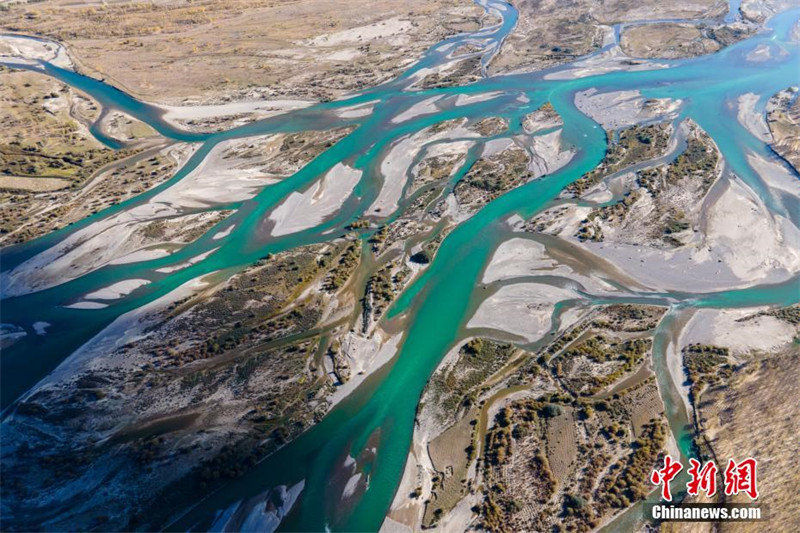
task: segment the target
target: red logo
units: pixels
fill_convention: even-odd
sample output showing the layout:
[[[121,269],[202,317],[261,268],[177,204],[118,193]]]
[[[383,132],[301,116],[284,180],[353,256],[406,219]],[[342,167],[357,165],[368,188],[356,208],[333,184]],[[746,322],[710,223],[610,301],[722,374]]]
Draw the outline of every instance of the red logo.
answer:
[[[689,495],[697,495],[701,489],[710,497],[716,494],[716,477],[718,470],[716,464],[711,461],[707,462],[700,469],[701,463],[692,457],[689,461],[691,466],[687,471],[691,478],[687,485],[687,491]]]
[[[737,464],[733,459],[730,459],[724,473],[725,491],[725,495],[735,495],[741,492],[745,493],[753,500],[758,499],[757,480],[757,463],[755,459],[751,458],[747,458]]]
[[[683,468],[680,462],[677,462],[672,459],[670,455],[666,455],[664,459],[664,467],[660,470],[654,470],[651,475],[650,480],[655,485],[662,485],[662,498],[667,501],[672,501],[672,496],[670,490],[669,483]]]
[[[757,461],[751,457],[740,462],[730,459],[724,473],[724,493],[729,496],[745,493],[753,500],[758,499],[757,478]],[[717,475],[719,470],[716,464],[709,460],[704,464],[695,459],[689,459],[690,466],[687,472],[691,479],[686,484],[688,495],[698,495],[702,490],[709,498],[717,493]],[[669,484],[684,467],[681,463],[672,459],[671,455],[665,455],[663,468],[651,471],[650,482],[657,486],[661,486],[662,500],[671,501],[672,497]]]

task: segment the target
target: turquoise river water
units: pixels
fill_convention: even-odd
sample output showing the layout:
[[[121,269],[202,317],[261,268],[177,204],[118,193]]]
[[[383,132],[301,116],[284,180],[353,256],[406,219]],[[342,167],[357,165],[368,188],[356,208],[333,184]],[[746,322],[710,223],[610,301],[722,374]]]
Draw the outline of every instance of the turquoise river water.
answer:
[[[800,46],[788,38],[800,10],[791,10],[773,18],[767,31],[707,57],[666,63],[669,67],[638,71],[621,71],[574,79],[545,79],[546,72],[490,77],[468,86],[425,90],[407,90],[416,71],[441,63],[452,48],[475,39],[486,41],[484,63],[516,23],[516,11],[504,2],[489,0],[485,5],[503,15],[501,24],[475,33],[456,36],[437,44],[414,66],[395,80],[349,98],[322,104],[214,134],[189,133],[165,123],[158,108],[143,103],[104,83],[43,62],[45,72],[91,95],[107,108],[117,108],[147,123],[168,138],[202,144],[176,176],[152,190],[35,241],[3,250],[2,269],[4,273],[90,224],[145,201],[183,178],[201,162],[215,144],[227,139],[287,131],[321,130],[351,124],[358,128],[292,176],[266,188],[250,200],[226,206],[237,211],[197,241],[165,258],[103,268],[51,288],[2,300],[2,321],[30,330],[36,321],[51,323],[46,336],[30,334],[2,353],[0,380],[4,417],[13,409],[14,401],[62,362],[67,356],[122,314],[151,302],[194,278],[216,272],[228,276],[270,253],[335,238],[371,204],[381,187],[376,168],[387,147],[402,136],[449,118],[503,116],[519,131],[521,117],[550,101],[564,119],[563,139],[577,154],[565,168],[518,188],[493,201],[449,233],[429,268],[404,292],[389,312],[390,317],[404,316],[408,327],[398,355],[331,411],[321,422],[239,478],[179,515],[169,530],[208,529],[220,511],[279,484],[292,485],[305,479],[304,493],[280,528],[305,531],[334,530],[377,531],[396,492],[409,450],[417,402],[428,378],[446,352],[456,342],[479,297],[474,289],[491,253],[507,235],[506,219],[516,213],[526,218],[547,206],[563,187],[597,165],[606,153],[606,138],[604,130],[574,107],[574,93],[595,86],[599,91],[637,89],[645,96],[684,99],[683,115],[692,118],[716,140],[730,170],[750,185],[773,211],[800,222],[799,200],[773,193],[749,165],[745,156],[748,151],[774,159],[771,149],[741,126],[730,103],[749,91],[767,97],[788,86],[800,84]],[[334,217],[312,229],[275,239],[261,229],[268,213],[290,193],[303,188],[342,160],[365,171],[355,194]],[[738,307],[767,304],[786,305],[800,301],[800,277],[780,284],[701,294],[664,294],[676,310],[687,307]],[[368,444],[377,449],[371,464],[359,465],[369,473],[369,487],[355,504],[342,512],[338,500],[326,490],[330,477],[345,454],[357,457]],[[672,429],[682,453],[688,454],[691,444],[685,410],[664,363],[664,337],[658,337],[653,359]],[[432,95],[478,94],[497,90],[501,96],[396,123],[391,118]],[[145,278],[152,282],[101,310],[68,309],[63,306],[92,291],[129,278]],[[376,100],[373,112],[364,118],[341,119],[335,110]],[[220,246],[204,260],[169,274],[155,272]],[[762,44],[774,52],[768,61],[749,62],[747,54]],[[235,228],[221,241],[212,241],[211,236],[231,226]],[[629,523],[621,519],[609,528],[625,529]]]

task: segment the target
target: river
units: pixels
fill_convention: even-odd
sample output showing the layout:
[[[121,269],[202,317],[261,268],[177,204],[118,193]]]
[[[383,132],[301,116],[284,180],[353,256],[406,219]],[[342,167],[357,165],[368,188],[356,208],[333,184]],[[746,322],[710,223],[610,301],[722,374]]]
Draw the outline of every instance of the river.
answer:
[[[0,382],[6,417],[15,400],[52,371],[75,350],[122,314],[147,304],[191,280],[214,271],[230,275],[270,253],[332,239],[361,215],[378,194],[380,183],[361,182],[359,202],[348,202],[333,218],[312,229],[274,239],[257,230],[264,217],[291,192],[303,188],[342,160],[350,162],[358,169],[369,169],[389,144],[407,134],[449,118],[503,116],[519,131],[519,118],[550,101],[564,120],[563,141],[576,149],[576,156],[563,169],[524,185],[490,203],[447,235],[429,269],[394,303],[389,317],[403,316],[409,325],[398,355],[306,433],[183,514],[168,528],[178,530],[209,528],[220,511],[275,486],[306,482],[300,499],[281,527],[290,530],[378,530],[397,489],[409,449],[417,403],[429,376],[458,337],[480,297],[474,289],[488,258],[507,234],[506,218],[517,213],[526,218],[547,206],[567,184],[594,168],[606,153],[606,132],[574,107],[574,93],[593,87],[603,90],[638,89],[646,96],[684,99],[683,116],[692,118],[713,137],[725,158],[728,169],[748,183],[774,212],[784,214],[798,224],[800,209],[772,192],[745,160],[745,150],[772,158],[771,150],[741,126],[727,103],[750,91],[766,97],[799,81],[800,45],[789,40],[790,29],[800,13],[798,8],[774,17],[769,30],[714,54],[694,59],[667,62],[667,68],[613,72],[574,79],[546,79],[547,72],[490,77],[464,87],[407,91],[416,71],[441,63],[452,48],[479,37],[492,43],[484,48],[484,65],[517,22],[514,7],[498,0],[486,0],[484,6],[500,15],[503,22],[477,33],[454,36],[431,48],[419,62],[396,79],[352,97],[315,106],[214,134],[191,134],[164,122],[159,109],[141,102],[104,83],[43,62],[45,72],[91,95],[106,108],[117,108],[153,126],[161,135],[178,140],[203,144],[174,177],[154,189],[47,236],[3,251],[2,272],[7,272],[88,225],[142,203],[181,180],[204,159],[214,145],[228,139],[286,131],[322,130],[345,125],[358,125],[353,132],[289,178],[263,189],[255,198],[235,205],[235,213],[200,239],[168,257],[124,265],[107,266],[51,288],[3,300],[3,322],[30,329],[38,320],[51,323],[47,336],[28,335],[3,353]],[[800,277],[781,284],[702,294],[675,293],[663,295],[678,307],[732,307],[765,304],[786,305],[800,301]],[[369,488],[347,512],[339,510],[339,496],[327,492],[328,481],[346,454],[356,458],[367,447],[376,448],[370,464],[359,464],[369,475]],[[688,419],[663,359],[656,354],[654,364],[674,435],[684,454],[689,454]],[[89,310],[68,309],[62,306],[86,293],[129,278],[143,278],[152,282],[104,309]],[[395,123],[392,118],[432,95],[478,94],[498,90],[498,97]],[[342,120],[335,110],[377,100],[370,116]],[[746,60],[747,53],[764,44],[786,53],[759,63]],[[218,248],[203,260],[174,273],[159,273],[155,271]],[[213,241],[210,236],[235,224],[223,241]],[[660,353],[664,338],[657,338],[655,351]]]

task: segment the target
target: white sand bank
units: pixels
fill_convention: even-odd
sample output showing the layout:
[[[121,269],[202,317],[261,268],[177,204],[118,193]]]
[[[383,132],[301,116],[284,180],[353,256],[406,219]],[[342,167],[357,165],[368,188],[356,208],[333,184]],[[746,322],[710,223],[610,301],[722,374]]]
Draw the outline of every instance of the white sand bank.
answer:
[[[290,487],[280,485],[250,499],[237,501],[224,510],[219,510],[210,531],[256,531],[266,533],[273,533],[279,526],[283,519],[291,510],[300,496],[305,486],[305,479]],[[281,502],[277,507],[275,502]]]
[[[251,198],[265,186],[276,182],[284,176],[264,172],[258,163],[265,161],[279,152],[281,142],[278,136],[267,135],[247,138],[226,140],[214,146],[200,164],[176,184],[153,198],[152,202],[159,202],[185,208],[195,208],[243,201]],[[259,149],[263,155],[257,160],[236,156],[237,152],[250,149]]]
[[[135,251],[110,260],[107,264],[114,265],[128,264],[158,259],[170,255],[170,251],[162,247],[155,247],[140,249]]]
[[[737,102],[737,119],[748,131],[760,140],[764,142],[771,142],[772,138],[771,134],[766,123],[765,116],[755,109],[761,96],[753,93],[748,93],[739,96]]]
[[[396,355],[403,334],[397,334],[384,341],[379,335],[374,335],[368,339],[353,333],[347,333],[342,342],[342,353],[347,359],[351,369],[351,378],[344,384],[338,387],[329,398],[331,405],[335,405],[356,389],[363,381],[367,377],[392,359]]]
[[[500,244],[493,255],[483,274],[482,283],[486,283],[530,276],[550,275],[568,278],[580,284],[587,290],[597,295],[605,295],[620,292],[617,288],[596,276],[588,276],[580,274],[568,266],[560,263],[548,255],[544,245],[531,239],[519,238],[515,237]]]
[[[372,216],[386,217],[392,214],[396,209],[408,179],[408,172],[416,154],[426,144],[453,138],[476,138],[479,134],[465,128],[460,124],[432,134],[429,127],[412,135],[404,137],[392,145],[381,163],[380,170],[384,180],[382,187],[377,197],[365,213]]]
[[[553,270],[558,264],[553,259],[546,255],[545,248],[542,244],[528,239],[514,238],[500,244],[493,255],[483,275],[482,283],[486,283],[523,276],[540,274],[542,270]]]
[[[551,326],[551,318],[555,303],[568,299],[577,298],[578,294],[574,291],[537,283],[522,283],[502,287],[494,294],[483,301],[466,326],[470,328],[488,328],[507,332],[521,337],[531,343],[545,335]]]
[[[163,273],[170,273],[187,267],[197,263],[205,259],[219,249],[219,246],[203,253],[193,257],[186,261],[178,264],[162,268],[156,269],[156,272]]]
[[[71,309],[90,310],[94,310],[103,308],[108,307],[108,304],[98,302],[86,301],[80,301],[63,307]]]
[[[250,199],[266,185],[285,176],[280,169],[271,174],[264,171],[262,166],[272,161],[280,152],[281,136],[268,135],[225,141],[216,145],[199,165],[171,187],[157,194],[148,201],[105,218],[75,232],[61,242],[31,258],[10,272],[2,272],[2,279],[8,295],[19,295],[54,286],[106,265],[148,260],[168,255],[169,251],[160,247],[142,231],[146,224],[159,219],[170,219],[164,223],[187,231],[216,214],[210,213],[180,215],[183,209],[194,209]],[[183,162],[191,155],[192,150],[182,151]]]
[[[417,117],[434,113],[438,111],[437,102],[443,98],[440,95],[431,97],[416,103],[404,111],[392,118],[391,123],[400,123]]]
[[[745,287],[760,283],[778,283],[786,280],[800,271],[800,230],[784,217],[772,214],[754,192],[738,179],[732,179],[730,185],[708,209],[705,237],[701,242],[675,249],[664,249],[626,244],[588,241],[581,244],[587,250],[610,261],[627,274],[652,289],[695,292],[699,293]]]
[[[305,230],[317,225],[340,208],[351,194],[361,176],[361,171],[339,163],[322,178],[314,183],[303,193],[293,192],[269,215],[269,219],[275,223],[272,232],[272,236],[281,236]]]
[[[57,368],[28,391],[25,396],[33,395],[44,386],[77,376],[88,368],[116,366],[134,368],[143,362],[126,354],[118,355],[112,354],[116,349],[146,335],[147,328],[159,319],[161,313],[172,303],[194,294],[208,285],[199,278],[196,278],[185,283],[163,296],[145,305],[130,311],[120,316],[60,363]]]
[[[750,152],[747,155],[748,162],[767,185],[771,187],[788,193],[795,196],[800,197],[800,181],[785,165],[775,160],[770,160]]]
[[[356,105],[343,108],[337,111],[337,115],[342,118],[357,118],[367,116],[371,114],[376,103],[378,103],[378,100],[374,100]]]
[[[37,335],[45,335],[47,329],[51,324],[47,322],[43,321],[38,321],[31,324],[34,330]]]
[[[50,40],[19,35],[0,35],[0,61],[9,63],[34,64],[39,61],[47,61],[59,67],[67,69],[73,69],[73,64],[64,46],[54,41]]]
[[[137,206],[127,211],[121,212],[78,230],[62,241],[27,260],[12,270],[0,274],[7,295],[20,295],[55,286],[110,264],[125,264],[155,259],[169,255],[170,251],[154,243],[143,230],[147,223],[156,219],[169,217],[169,223],[175,228],[187,230],[202,223],[212,215],[205,213],[177,216],[178,211],[164,204],[151,202]]]
[[[407,35],[413,28],[413,23],[409,20],[397,17],[370,24],[317,36],[306,41],[311,46],[336,46],[351,43],[369,42],[378,39],[388,39],[395,44],[407,43],[409,36]]]
[[[669,67],[665,63],[643,60],[633,60],[626,55],[618,45],[606,51],[572,63],[565,68],[545,75],[545,79],[559,80],[574,79],[617,71],[632,71],[653,70]]]
[[[236,226],[235,224],[230,226],[225,229],[218,232],[212,237],[212,240],[218,240],[227,237],[232,231],[235,227]]]
[[[481,153],[481,158],[487,158],[500,153],[515,146],[514,142],[511,138],[505,137],[490,140],[485,142]]]
[[[576,152],[575,149],[563,150],[561,140],[562,131],[560,129],[544,135],[534,136],[531,141],[531,160],[527,168],[533,173],[535,178],[554,172],[567,164],[574,156]]]
[[[129,294],[138,288],[151,282],[145,279],[128,279],[113,284],[102,289],[86,294],[83,298],[90,299],[109,300],[118,299]]]
[[[782,349],[792,343],[798,329],[787,322],[771,316],[760,316],[741,321],[745,317],[751,316],[766,308],[751,308],[747,309],[699,309],[687,324],[681,337],[682,346],[697,343],[728,347],[734,355],[747,355],[753,350],[767,353]]]
[[[638,90],[633,90],[605,92],[601,93],[594,88],[576,93],[575,104],[578,109],[609,130],[627,127],[645,121],[656,119],[664,120],[676,118],[682,101],[665,98],[661,99],[645,99]]]
[[[490,91],[490,92],[471,94],[459,94],[456,98],[454,106],[462,106],[487,101],[495,98],[503,94],[499,91]]]
[[[316,102],[303,100],[278,99],[280,100],[265,100],[249,101],[210,105],[159,106],[165,111],[162,117],[165,121],[177,127],[181,127],[183,122],[193,120],[197,121],[222,118],[245,114],[250,115],[257,119],[266,118],[294,110],[311,106]]]

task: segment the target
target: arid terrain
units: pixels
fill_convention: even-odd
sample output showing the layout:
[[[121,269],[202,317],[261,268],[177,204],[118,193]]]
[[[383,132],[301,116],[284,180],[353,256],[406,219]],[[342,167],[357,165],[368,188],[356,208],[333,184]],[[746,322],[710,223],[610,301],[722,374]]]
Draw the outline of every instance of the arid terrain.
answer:
[[[424,49],[452,33],[478,28],[483,10],[466,0],[348,2],[300,0],[282,1],[238,0],[232,3],[215,0],[196,2],[82,2],[10,3],[8,9],[0,12],[0,26],[6,30],[52,38],[66,45],[79,70],[103,79],[144,100],[172,105],[220,103],[251,100],[276,99],[310,101],[330,99],[388,80],[414,61]]]
[[[691,391],[697,446],[706,457],[712,457],[721,464],[741,456],[753,457],[772,472],[759,480],[762,497],[774,503],[769,519],[782,524],[795,524],[798,518],[791,486],[796,475],[791,464],[798,447],[789,439],[775,438],[776,435],[791,435],[797,415],[797,402],[785,400],[797,396],[796,381],[785,377],[796,371],[800,356],[798,344],[800,333],[799,307],[795,306],[754,312],[701,311],[692,317],[681,337],[681,353]],[[762,526],[751,524],[722,525],[722,531],[758,531]],[[719,493],[715,501],[748,501],[741,496],[729,497]],[[730,334],[729,324],[735,324],[738,331]],[[689,528],[673,527],[668,531],[683,531]],[[770,335],[766,338],[757,334],[768,331]],[[709,531],[708,526],[693,531]],[[721,334],[724,327],[729,333]]]
[[[0,530],[372,531],[391,533],[426,531],[759,531],[763,523],[660,523],[642,520],[640,502],[659,496],[649,474],[666,459],[759,460],[760,503],[770,508],[769,530],[800,529],[796,466],[800,352],[800,91],[800,4],[791,0],[569,1],[168,0],[49,1],[0,4],[0,296],[2,367]],[[748,503],[747,497],[681,497],[685,502]]]
[[[491,531],[548,530],[560,522],[570,529],[586,530],[602,523],[615,509],[624,508],[650,491],[639,479],[642,472],[667,445],[663,408],[650,366],[653,330],[665,310],[646,306],[610,306],[578,310],[573,322],[548,343],[533,352],[477,336],[451,351],[435,374],[422,397],[412,450],[390,520],[409,525],[463,529],[470,521],[470,508],[477,513],[478,527]]]
[[[800,171],[800,101],[797,97],[797,86],[777,93],[769,100],[767,119],[774,149],[792,165],[796,170]]]
[[[675,2],[633,2],[617,1],[600,3],[584,0],[565,3],[552,1],[520,0],[514,2],[520,12],[518,28],[511,36],[491,68],[496,72],[523,69],[541,69],[564,63],[598,49],[613,39],[613,25],[623,23],[622,49],[633,57],[682,57],[712,52],[720,48],[714,37],[705,37],[692,24],[681,29],[676,25],[660,25],[656,28],[636,23],[662,19],[708,19],[720,16],[727,10],[727,3],[714,0]],[[671,44],[671,39],[681,44],[676,48]],[[697,44],[688,44],[697,39]]]

